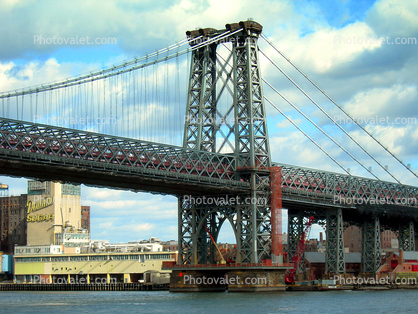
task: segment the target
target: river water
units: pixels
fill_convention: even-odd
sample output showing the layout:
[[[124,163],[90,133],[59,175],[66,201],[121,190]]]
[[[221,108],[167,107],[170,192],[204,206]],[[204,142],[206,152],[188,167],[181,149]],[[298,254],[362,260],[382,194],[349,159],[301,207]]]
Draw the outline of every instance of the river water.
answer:
[[[387,291],[335,291],[313,292],[281,292],[259,293],[171,293],[167,291],[110,292],[67,292],[63,291],[57,292],[0,292],[0,313],[130,313],[134,312],[141,313],[256,313],[381,313],[418,313],[418,290],[391,290]]]

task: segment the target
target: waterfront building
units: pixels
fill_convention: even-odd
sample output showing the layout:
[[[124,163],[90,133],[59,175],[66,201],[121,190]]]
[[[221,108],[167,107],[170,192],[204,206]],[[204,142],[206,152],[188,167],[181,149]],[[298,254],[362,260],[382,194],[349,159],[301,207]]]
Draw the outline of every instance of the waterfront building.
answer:
[[[418,252],[414,251],[406,251],[400,250],[392,254],[387,258],[381,266],[376,273],[377,279],[384,278],[389,278],[389,280],[393,281],[397,278],[415,278],[416,281],[418,281]]]
[[[139,252],[113,253],[65,254],[29,254],[16,252],[14,259],[14,282],[19,283],[76,283],[81,284],[96,283],[122,283],[143,282],[147,273],[154,273],[165,274],[167,279],[170,271],[164,271],[161,269],[163,261],[175,261],[177,258],[177,252]]]

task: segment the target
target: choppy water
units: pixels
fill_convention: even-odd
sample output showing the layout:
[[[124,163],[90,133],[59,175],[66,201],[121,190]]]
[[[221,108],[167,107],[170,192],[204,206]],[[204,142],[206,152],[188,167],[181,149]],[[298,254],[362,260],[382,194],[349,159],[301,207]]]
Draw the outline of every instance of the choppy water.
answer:
[[[367,313],[418,313],[418,290],[392,290],[390,291],[336,291],[314,292],[287,292],[253,293],[171,293],[167,291],[124,292],[0,292],[0,313],[116,313],[120,312],[129,313],[133,312],[142,313],[244,313]]]

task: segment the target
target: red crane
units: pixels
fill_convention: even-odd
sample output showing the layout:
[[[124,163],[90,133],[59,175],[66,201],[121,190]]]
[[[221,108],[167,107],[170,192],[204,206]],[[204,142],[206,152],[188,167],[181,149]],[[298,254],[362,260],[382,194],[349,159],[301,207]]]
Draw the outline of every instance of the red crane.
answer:
[[[292,261],[294,266],[293,269],[288,270],[285,276],[285,280],[287,284],[294,284],[295,282],[295,275],[298,268],[303,258],[304,252],[306,248],[307,242],[307,238],[314,220],[314,217],[310,217],[305,229],[298,243],[297,249],[296,250],[293,256]]]

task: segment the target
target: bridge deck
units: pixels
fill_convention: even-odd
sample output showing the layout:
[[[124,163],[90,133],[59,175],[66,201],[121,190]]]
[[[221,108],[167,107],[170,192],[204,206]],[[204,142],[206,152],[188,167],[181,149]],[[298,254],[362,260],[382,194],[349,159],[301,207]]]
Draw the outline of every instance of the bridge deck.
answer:
[[[8,175],[38,178],[48,180],[60,180],[97,186],[106,186],[133,190],[137,191],[141,190],[174,195],[204,193],[235,193],[239,191],[248,191],[249,183],[235,180],[236,158],[232,156],[200,151],[163,144],[117,137],[95,133],[0,118],[0,173]]]

